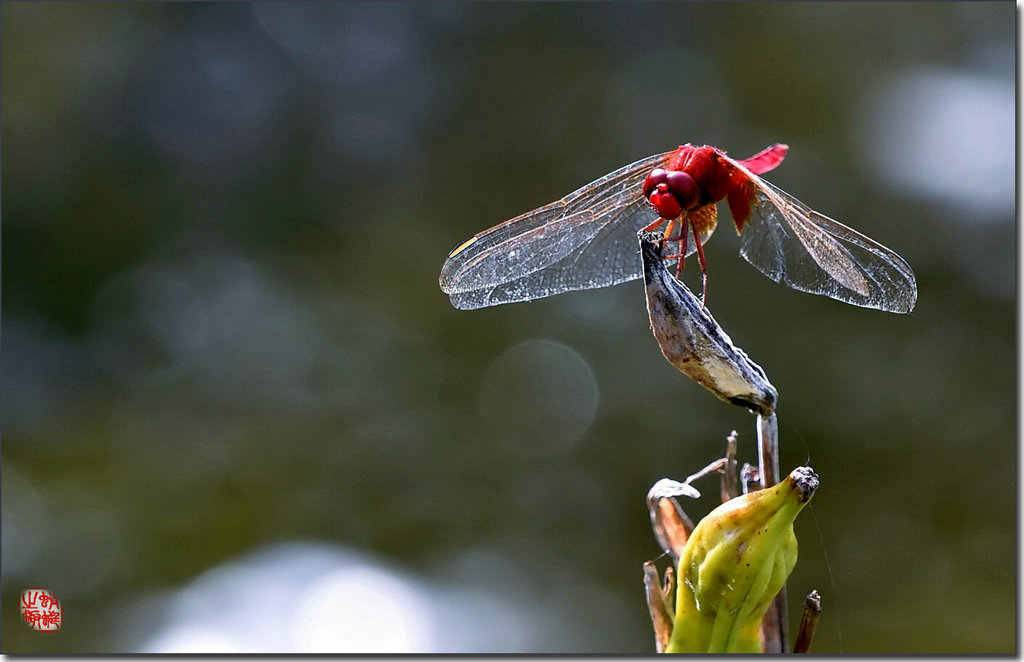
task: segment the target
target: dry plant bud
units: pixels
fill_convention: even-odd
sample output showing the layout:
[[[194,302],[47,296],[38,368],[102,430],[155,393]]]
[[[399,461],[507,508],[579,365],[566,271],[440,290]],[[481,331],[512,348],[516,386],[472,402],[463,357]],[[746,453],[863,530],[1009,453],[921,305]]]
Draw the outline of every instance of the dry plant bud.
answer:
[[[777,391],[768,380],[762,368],[755,363],[740,349],[736,347],[697,297],[681,282],[669,272],[662,257],[663,236],[659,233],[640,232],[639,238],[647,298],[647,304],[652,330],[666,359],[679,370],[725,401],[746,407],[764,416],[768,416],[775,410]]]

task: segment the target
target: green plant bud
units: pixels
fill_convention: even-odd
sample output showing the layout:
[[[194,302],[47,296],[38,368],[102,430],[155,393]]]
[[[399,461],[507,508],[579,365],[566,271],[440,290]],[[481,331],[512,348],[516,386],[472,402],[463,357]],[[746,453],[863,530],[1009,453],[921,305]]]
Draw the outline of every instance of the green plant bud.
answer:
[[[678,566],[675,621],[667,653],[761,653],[759,629],[762,620],[774,596],[782,589],[797,561],[797,543],[792,525],[798,513],[810,499],[818,485],[818,477],[809,467],[799,467],[778,485],[737,497],[721,505],[701,520],[688,539]]]

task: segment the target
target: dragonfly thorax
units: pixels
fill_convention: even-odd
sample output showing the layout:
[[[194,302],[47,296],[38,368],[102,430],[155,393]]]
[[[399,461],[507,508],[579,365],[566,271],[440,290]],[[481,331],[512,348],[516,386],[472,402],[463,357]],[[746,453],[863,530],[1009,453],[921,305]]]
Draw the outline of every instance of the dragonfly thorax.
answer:
[[[644,194],[652,208],[663,218],[670,219],[676,218],[685,210],[693,209],[697,204],[699,196],[698,187],[690,175],[681,171],[670,171],[660,168],[656,168],[648,175],[644,183]]]

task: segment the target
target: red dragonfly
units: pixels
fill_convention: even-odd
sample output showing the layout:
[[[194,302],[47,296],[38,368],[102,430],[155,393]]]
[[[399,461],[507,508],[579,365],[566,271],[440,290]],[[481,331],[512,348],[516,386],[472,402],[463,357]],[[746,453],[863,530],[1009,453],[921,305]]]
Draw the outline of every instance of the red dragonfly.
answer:
[[[706,263],[703,247],[717,225],[717,203],[725,198],[741,241],[740,255],[770,279],[801,291],[827,296],[850,304],[897,313],[911,312],[917,300],[916,280],[910,266],[892,250],[826,216],[816,212],[759,176],[780,165],[789,147],[778,143],[745,160],[734,160],[719,148],[686,144],[669,152],[650,156],[619,169],[558,200],[482,232],[457,246],[449,255],[440,274],[440,286],[458,309],[470,309],[541,298],[569,291],[602,287],[642,277],[636,233],[665,226],[665,239],[677,245],[677,269],[681,272],[683,259],[696,251],[703,276],[706,297]]]

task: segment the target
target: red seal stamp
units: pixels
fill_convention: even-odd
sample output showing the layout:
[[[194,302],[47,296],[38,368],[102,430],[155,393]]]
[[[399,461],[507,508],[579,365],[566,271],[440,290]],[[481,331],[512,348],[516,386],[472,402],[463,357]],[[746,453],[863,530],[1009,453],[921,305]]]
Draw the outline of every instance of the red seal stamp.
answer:
[[[54,632],[60,629],[63,621],[61,604],[50,590],[42,588],[35,587],[22,590],[20,601],[20,612],[25,623],[34,630],[46,632]]]

